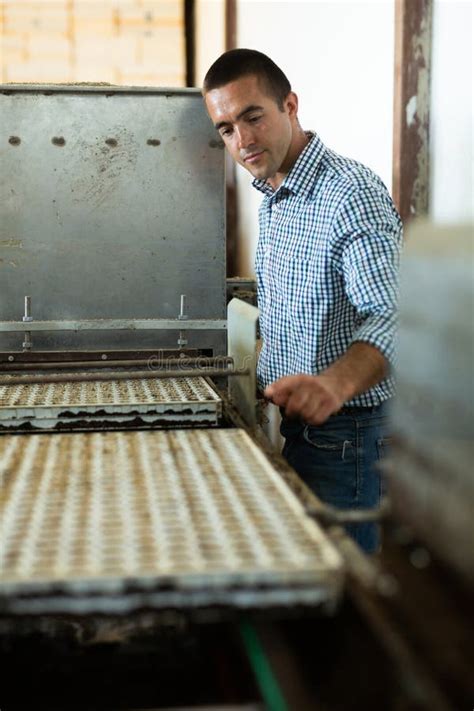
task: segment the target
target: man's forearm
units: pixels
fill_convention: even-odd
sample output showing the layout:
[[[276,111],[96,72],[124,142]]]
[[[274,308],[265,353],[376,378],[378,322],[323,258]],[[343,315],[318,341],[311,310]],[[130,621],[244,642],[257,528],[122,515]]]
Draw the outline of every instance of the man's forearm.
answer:
[[[266,387],[264,394],[277,405],[283,408],[288,416],[298,416],[311,424],[321,424],[331,415],[337,412],[346,402],[380,382],[388,374],[388,363],[380,351],[370,344],[356,341],[345,354],[324,371],[317,375],[300,374],[283,377]]]
[[[319,377],[323,378],[332,384],[342,403],[346,402],[369,389],[382,380],[388,374],[389,368],[387,361],[380,351],[370,344],[363,342],[356,342],[350,346],[346,353],[324,371],[320,373]]]

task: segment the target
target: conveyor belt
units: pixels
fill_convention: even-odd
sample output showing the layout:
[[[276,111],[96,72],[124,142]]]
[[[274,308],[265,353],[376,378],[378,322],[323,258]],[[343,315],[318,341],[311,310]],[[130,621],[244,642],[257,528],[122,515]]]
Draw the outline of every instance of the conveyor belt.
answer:
[[[126,380],[112,380],[108,382],[83,382],[13,385],[0,386],[0,429],[20,431],[29,428],[43,430],[72,428],[112,428],[132,423],[148,426],[160,424],[197,424],[216,425],[221,411],[221,399],[204,378],[184,378],[145,380],[137,376]]]
[[[0,595],[4,611],[14,613],[76,612],[124,612],[141,607],[222,605],[261,606],[331,601],[338,595],[341,579],[341,562],[338,554],[315,522],[305,516],[303,507],[247,434],[239,429],[200,429],[144,432],[107,432],[0,437],[1,521]]]

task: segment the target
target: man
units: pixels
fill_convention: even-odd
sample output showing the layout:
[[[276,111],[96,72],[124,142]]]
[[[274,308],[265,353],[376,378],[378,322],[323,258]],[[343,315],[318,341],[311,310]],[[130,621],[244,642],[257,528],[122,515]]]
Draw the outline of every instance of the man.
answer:
[[[260,232],[256,258],[260,325],[263,343],[258,365],[258,379],[265,395],[284,411],[281,431],[286,440],[283,455],[320,499],[341,508],[374,507],[380,499],[380,479],[376,465],[383,445],[386,418],[385,405],[394,392],[389,368],[393,365],[398,263],[402,225],[385,186],[369,169],[326,148],[315,133],[304,131],[298,121],[298,100],[283,72],[267,56],[254,50],[238,49],[224,53],[210,68],[204,80],[203,93],[208,113],[232,157],[254,176],[253,185],[265,195],[259,213]],[[367,553],[378,547],[377,529],[372,523],[347,528]]]

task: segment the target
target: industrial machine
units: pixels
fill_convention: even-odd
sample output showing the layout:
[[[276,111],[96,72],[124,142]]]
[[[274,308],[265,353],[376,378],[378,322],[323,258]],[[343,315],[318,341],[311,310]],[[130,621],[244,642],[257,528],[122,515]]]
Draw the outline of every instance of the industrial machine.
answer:
[[[401,556],[410,573],[433,569],[427,526],[401,525],[410,477],[397,478],[396,455],[388,469],[398,507],[374,512],[338,512],[322,505],[271,447],[259,428],[255,380],[257,309],[238,299],[228,300],[225,267],[224,174],[223,147],[206,115],[198,91],[95,86],[7,86],[0,88],[1,158],[0,217],[0,477],[2,482],[0,556],[0,649],[7,680],[0,691],[0,708],[77,709],[195,707],[201,706],[280,709],[417,708],[448,709],[469,696],[473,687],[463,666],[466,652],[464,602],[472,588],[469,516],[464,516],[452,532],[463,553],[451,556],[440,542],[432,551],[455,577],[455,613],[450,593],[437,595],[452,618],[445,632],[450,652],[425,665],[425,638],[420,632],[413,649],[398,612],[405,603],[404,579],[391,559],[368,560],[344,533],[344,522],[381,518],[387,555]],[[463,512],[472,502],[472,481],[462,488]]]

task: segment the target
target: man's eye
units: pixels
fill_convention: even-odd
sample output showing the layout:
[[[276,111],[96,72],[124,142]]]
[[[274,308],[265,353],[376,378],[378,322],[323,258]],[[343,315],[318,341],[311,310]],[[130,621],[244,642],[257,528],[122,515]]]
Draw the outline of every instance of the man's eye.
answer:
[[[248,120],[249,122],[254,123],[260,120],[261,119],[261,115],[258,115],[254,116],[250,116]]]
[[[220,134],[223,137],[227,137],[231,135],[232,131],[232,129],[230,128],[224,128],[226,129],[221,129]]]

